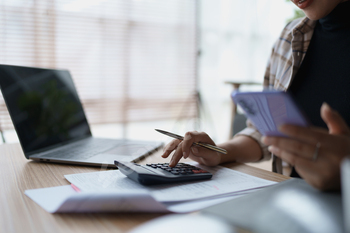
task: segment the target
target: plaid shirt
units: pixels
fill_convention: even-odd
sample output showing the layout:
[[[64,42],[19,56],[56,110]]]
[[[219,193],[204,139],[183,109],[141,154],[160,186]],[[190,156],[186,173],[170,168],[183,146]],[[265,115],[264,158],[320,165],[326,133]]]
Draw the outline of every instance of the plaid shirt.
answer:
[[[305,17],[305,18],[296,19],[288,24],[287,25],[282,32],[280,37],[273,47],[271,56],[265,74],[263,84],[264,89],[272,89],[287,91],[300,66],[305,57],[307,51],[317,22],[309,19]],[[236,135],[243,135],[248,136],[256,140],[259,144],[263,152],[263,156],[262,160],[269,160],[271,157],[271,153],[267,150],[267,146],[260,141],[262,135],[259,132],[252,124],[250,121],[247,121],[247,127]],[[280,173],[282,173],[282,164],[280,159],[274,156],[273,167],[273,171]]]

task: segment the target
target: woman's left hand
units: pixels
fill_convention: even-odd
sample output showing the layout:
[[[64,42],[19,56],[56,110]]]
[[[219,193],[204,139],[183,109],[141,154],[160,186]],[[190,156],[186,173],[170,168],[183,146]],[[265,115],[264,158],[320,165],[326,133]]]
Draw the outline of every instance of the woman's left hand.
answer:
[[[262,142],[269,146],[269,150],[275,155],[294,166],[299,175],[307,182],[316,188],[322,190],[340,190],[340,165],[342,160],[345,156],[350,154],[350,130],[343,118],[335,111],[331,109],[328,104],[324,103],[321,108],[321,116],[327,125],[329,130],[328,132],[324,129],[309,127],[302,127],[290,125],[282,125],[279,130],[290,137],[286,138],[282,137],[263,137]]]

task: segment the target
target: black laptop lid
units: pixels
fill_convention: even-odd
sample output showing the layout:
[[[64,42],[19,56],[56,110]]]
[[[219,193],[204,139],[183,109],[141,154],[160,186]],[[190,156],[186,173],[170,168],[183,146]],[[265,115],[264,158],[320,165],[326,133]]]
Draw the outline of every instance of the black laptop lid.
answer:
[[[21,144],[23,150],[27,158],[30,155],[48,148],[64,144],[71,141],[86,137],[91,136],[90,129],[84,112],[69,71],[14,66],[4,65],[0,65],[0,85],[3,97],[5,101]]]

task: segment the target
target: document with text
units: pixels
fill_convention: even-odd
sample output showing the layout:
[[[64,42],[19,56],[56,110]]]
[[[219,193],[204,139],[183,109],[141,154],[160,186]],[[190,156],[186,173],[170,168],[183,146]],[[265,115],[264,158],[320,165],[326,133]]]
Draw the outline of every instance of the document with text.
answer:
[[[171,184],[167,185],[144,186],[131,180],[125,176],[118,170],[112,170],[89,173],[85,173],[66,175],[64,177],[81,191],[79,193],[70,185],[38,189],[26,190],[25,194],[47,211],[51,213],[66,212],[168,212],[183,213],[195,211],[254,192],[261,188],[275,184],[276,182],[266,180],[249,175],[223,167],[207,167],[192,163],[194,165],[202,168],[212,173],[213,176],[211,180]]]
[[[113,191],[117,193],[123,191],[128,191],[147,190],[158,202],[171,202],[195,200],[212,197],[234,194],[245,191],[264,187],[275,184],[275,182],[259,178],[221,166],[212,167],[208,167],[193,163],[194,165],[202,168],[212,173],[213,177],[210,180],[161,185],[144,186],[129,179],[118,170],[65,175],[66,179],[77,187],[82,191],[99,191],[104,190]]]

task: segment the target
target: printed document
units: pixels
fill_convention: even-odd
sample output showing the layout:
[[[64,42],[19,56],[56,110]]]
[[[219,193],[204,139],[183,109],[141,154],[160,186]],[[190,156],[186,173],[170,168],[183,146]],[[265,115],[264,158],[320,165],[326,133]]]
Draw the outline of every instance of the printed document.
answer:
[[[212,173],[213,176],[211,180],[171,184],[167,185],[145,186],[139,184],[129,179],[117,170],[66,175],[66,179],[79,188],[81,192],[76,192],[70,185],[38,189],[26,190],[25,194],[47,211],[51,213],[66,212],[166,212],[184,213],[195,211],[254,192],[259,189],[277,183],[275,182],[262,179],[223,167],[207,167],[197,164],[191,163],[196,166],[200,167]]]
[[[142,191],[146,190],[150,192],[151,196],[160,202],[171,202],[195,200],[211,197],[228,195],[254,189],[265,187],[277,183],[272,181],[262,179],[224,167],[219,166],[213,167],[208,167],[197,164],[194,165],[202,168],[212,173],[213,175],[212,179],[203,181],[186,182],[173,184],[146,186],[144,186],[128,178],[118,170],[98,172],[77,174],[65,175],[66,179],[77,187],[82,191],[99,191],[104,190],[113,191],[117,193],[124,191]]]

